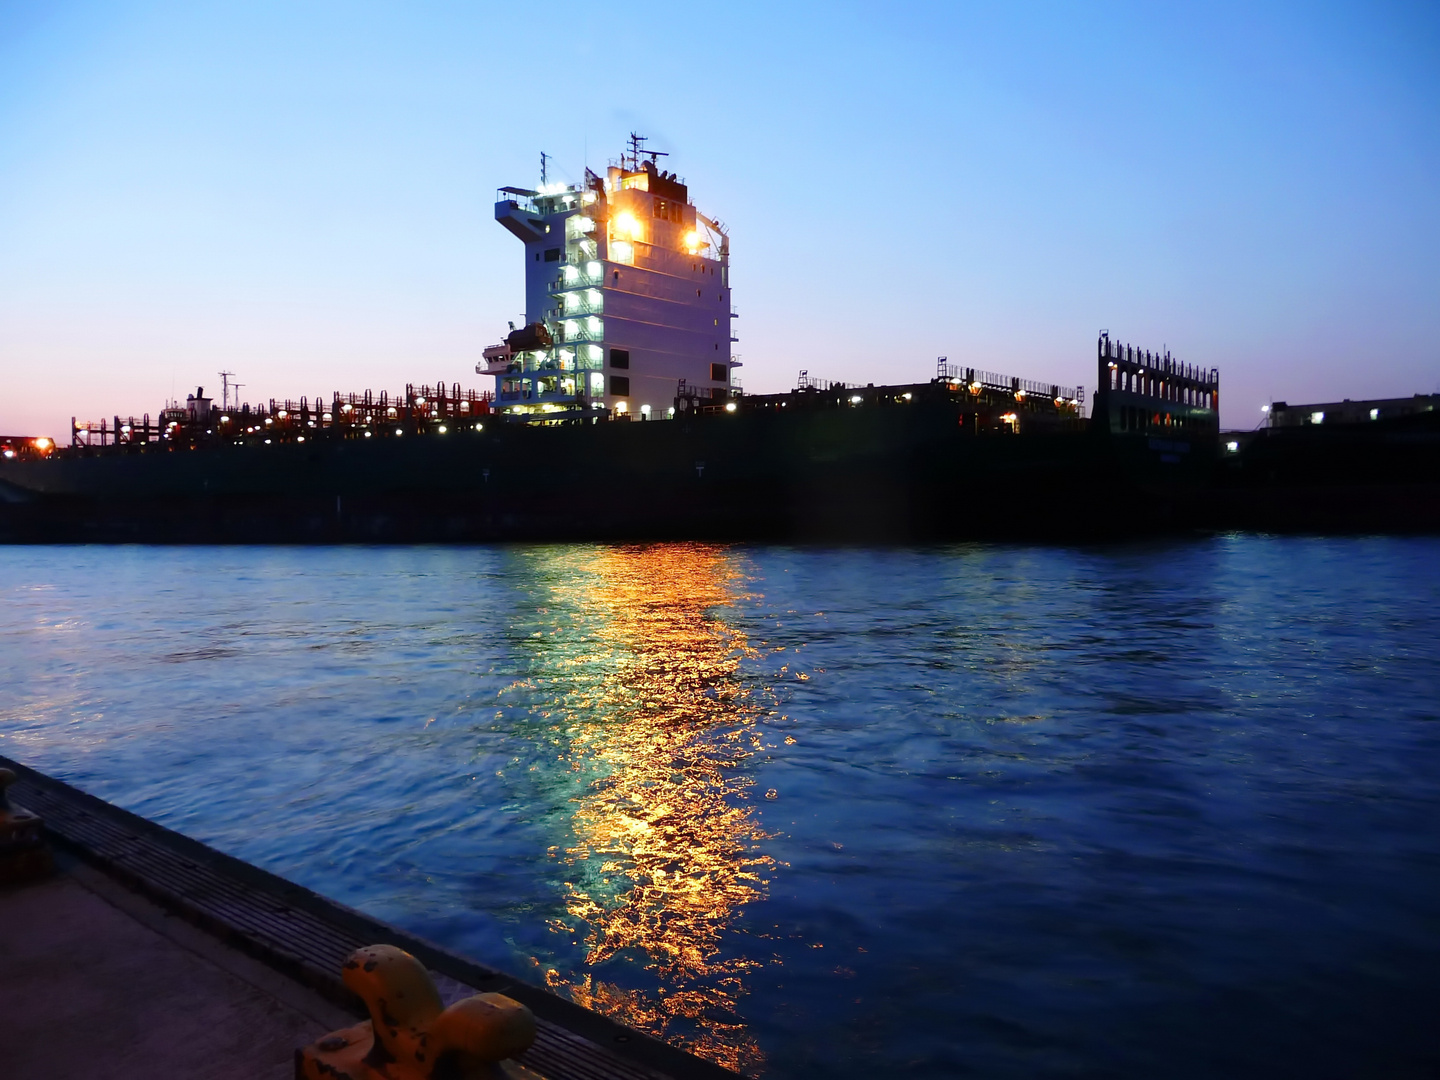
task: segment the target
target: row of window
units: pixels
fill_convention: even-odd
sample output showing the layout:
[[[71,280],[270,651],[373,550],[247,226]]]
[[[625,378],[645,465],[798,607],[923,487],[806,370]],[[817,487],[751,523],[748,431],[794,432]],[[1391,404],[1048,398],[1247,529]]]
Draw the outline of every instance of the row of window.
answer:
[[[620,397],[628,397],[630,393],[630,377],[612,374],[609,379],[609,395]],[[629,355],[627,350],[611,350],[611,367],[628,368],[629,362]],[[711,364],[711,375],[712,381],[727,381],[727,366],[723,364]],[[621,362],[617,362],[617,354],[622,358]]]

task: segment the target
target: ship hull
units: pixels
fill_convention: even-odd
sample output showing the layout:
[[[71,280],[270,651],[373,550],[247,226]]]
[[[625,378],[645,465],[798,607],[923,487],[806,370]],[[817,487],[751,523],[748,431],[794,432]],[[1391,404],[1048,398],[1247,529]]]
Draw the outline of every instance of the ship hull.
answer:
[[[975,434],[955,408],[917,404],[911,407],[716,414],[666,421],[539,426],[493,422],[481,430],[254,445],[68,456],[0,465],[0,538],[12,542],[331,543],[677,539],[913,542],[974,537],[1096,538],[1189,528],[1199,524],[1197,492],[1209,469],[1207,449],[1153,440],[1096,438],[1081,430],[1023,435]]]

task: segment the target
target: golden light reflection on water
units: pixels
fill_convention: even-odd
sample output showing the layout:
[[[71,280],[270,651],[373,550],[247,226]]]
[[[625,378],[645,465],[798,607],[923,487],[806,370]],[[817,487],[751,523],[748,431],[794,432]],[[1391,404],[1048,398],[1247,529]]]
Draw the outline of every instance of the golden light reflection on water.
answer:
[[[659,990],[628,988],[595,973],[546,973],[550,985],[580,1002],[733,1068],[754,1069],[761,1058],[739,1012],[746,974],[756,963],[726,950],[722,937],[744,904],[761,897],[772,860],[758,848],[764,837],[748,794],[751,783],[740,766],[759,747],[758,708],[736,678],[740,662],[752,650],[720,614],[743,597],[743,579],[726,548],[700,545],[663,545],[555,555],[577,563],[539,576],[552,582],[554,613],[567,609],[575,618],[555,633],[574,639],[549,657],[571,671],[552,716],[567,727],[569,767],[576,779],[571,842],[552,854],[564,862],[566,918],[551,928],[585,947],[585,965],[594,968],[616,960],[642,964]]]

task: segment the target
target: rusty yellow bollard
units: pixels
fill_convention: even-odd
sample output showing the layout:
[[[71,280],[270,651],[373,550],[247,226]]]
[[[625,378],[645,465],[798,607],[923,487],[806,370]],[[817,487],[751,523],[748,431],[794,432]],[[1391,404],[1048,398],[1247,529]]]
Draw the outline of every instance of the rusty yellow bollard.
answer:
[[[10,884],[33,880],[48,875],[53,869],[53,861],[43,836],[43,822],[39,816],[9,802],[5,789],[16,780],[16,774],[10,769],[0,768],[0,884]]]
[[[509,1059],[529,1048],[535,1037],[535,1021],[529,1009],[503,994],[479,994],[444,1007],[425,967],[410,954],[394,946],[377,945],[359,949],[345,962],[342,981],[366,1003],[371,1020],[334,1033],[296,1052],[296,1080],[543,1080],[539,1074]]]

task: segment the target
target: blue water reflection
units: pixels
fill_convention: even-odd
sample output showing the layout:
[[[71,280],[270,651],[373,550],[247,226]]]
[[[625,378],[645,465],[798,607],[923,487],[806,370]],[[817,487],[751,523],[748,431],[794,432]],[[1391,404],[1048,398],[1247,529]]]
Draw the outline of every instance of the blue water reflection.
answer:
[[[12,548],[0,551],[0,750],[288,877],[746,1070],[772,1076],[986,1076],[1429,1075],[1440,1063],[1430,1035],[1440,951],[1440,542],[1433,540],[1220,538],[1192,543],[1089,549],[972,546],[923,550],[803,550],[695,545],[365,549]]]

